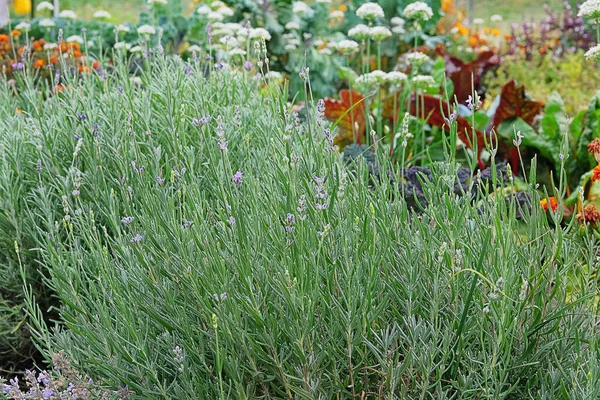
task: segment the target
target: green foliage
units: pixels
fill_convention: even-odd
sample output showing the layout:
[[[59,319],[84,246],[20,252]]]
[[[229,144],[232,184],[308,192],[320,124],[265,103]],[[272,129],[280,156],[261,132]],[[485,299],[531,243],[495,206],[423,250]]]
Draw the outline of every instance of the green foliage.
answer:
[[[433,164],[430,181],[423,176],[427,207],[419,214],[409,210],[392,179],[369,180],[367,166],[358,160],[350,173],[335,152],[330,152],[312,113],[299,132],[288,114],[286,88],[280,89],[237,70],[212,71],[207,79],[202,65],[193,64],[189,77],[181,59],[152,60],[139,88],[130,81],[126,68],[120,63],[106,82],[93,74],[69,83],[73,89],[47,99],[30,84],[14,99],[0,102],[0,144],[4,150],[1,167],[7,183],[0,186],[2,204],[17,203],[21,235],[0,230],[1,244],[17,240],[21,256],[32,253],[25,267],[34,270],[38,262],[59,303],[60,316],[55,326],[47,327],[31,297],[27,296],[33,334],[47,356],[63,349],[91,377],[114,389],[127,384],[137,398],[245,398],[323,398],[371,396],[397,398],[437,397],[493,398],[595,398],[599,396],[594,298],[595,289],[582,267],[596,262],[592,247],[561,226],[557,214],[546,214],[536,207],[519,223],[514,217],[516,201],[482,191],[472,197],[452,195],[457,176],[454,161]],[[378,169],[400,177],[398,166],[386,161],[389,148],[382,144],[377,150]],[[218,134],[229,142],[228,152],[219,151]],[[193,119],[209,115],[213,121],[203,126]],[[240,185],[231,180],[237,170],[244,174]],[[9,85],[2,85],[2,99],[9,99]],[[26,114],[13,114],[16,105]],[[327,177],[321,184],[313,177]]]
[[[551,55],[541,56],[532,61],[527,61],[517,58],[504,60],[495,74],[486,74],[484,85],[488,88],[489,98],[493,98],[500,93],[502,87],[509,79],[514,79],[521,84],[525,84],[528,92],[533,98],[543,100],[549,98],[553,92],[559,93],[564,102],[568,117],[573,117],[587,106],[589,99],[594,96],[600,85],[600,74],[596,63],[586,61],[582,52],[567,54],[559,58]]]

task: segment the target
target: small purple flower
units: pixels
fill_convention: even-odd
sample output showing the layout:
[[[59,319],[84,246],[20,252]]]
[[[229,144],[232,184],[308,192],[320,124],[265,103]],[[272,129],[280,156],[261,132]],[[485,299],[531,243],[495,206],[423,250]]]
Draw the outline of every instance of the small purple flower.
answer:
[[[450,115],[449,118],[444,117],[444,119],[447,125],[449,126],[456,120],[457,116],[457,111],[453,111]]]
[[[94,124],[93,129],[93,135],[96,139],[99,135],[99,126],[98,124]]]
[[[192,70],[193,72],[192,66],[190,64],[186,64],[184,68],[184,74],[189,77],[190,76],[192,75]]]
[[[223,62],[219,60],[219,61],[216,62],[215,67],[216,70],[220,70],[224,68],[224,66]]]
[[[199,119],[197,118],[193,118],[192,121],[193,124],[198,127],[204,126],[210,122],[212,118],[209,116],[204,116]]]
[[[295,230],[295,215],[290,213],[288,213],[286,219],[286,224],[285,228],[286,232],[291,233]]]
[[[140,243],[143,238],[141,235],[138,234],[132,238],[131,241],[131,242],[136,244]]]
[[[186,227],[186,229],[191,227],[193,225],[193,221],[191,221],[187,220],[186,222],[185,220],[184,227],[185,229]]]
[[[207,23],[206,28],[207,37],[208,43],[212,43],[211,25],[210,23]]]
[[[36,167],[36,171],[39,173],[43,172],[42,171],[42,164],[41,159],[38,159],[37,162]]]
[[[518,147],[521,145],[523,137],[524,137],[521,133],[521,131],[517,131],[516,134],[516,138],[517,139],[513,140],[513,144],[517,147]]]
[[[248,71],[250,71],[252,69],[253,65],[251,61],[246,61],[243,65],[245,70]]]
[[[23,63],[19,61],[20,62],[14,63],[12,65],[13,70],[18,71],[23,70],[24,66],[24,64]]]
[[[164,179],[160,177],[156,177],[156,181],[159,185],[163,185],[165,181]]]
[[[81,29],[81,31],[84,35],[87,31],[87,30],[85,27]]]
[[[232,181],[233,179],[233,183],[237,185],[241,185],[242,183],[243,173],[238,170],[234,175]]]
[[[226,292],[224,292],[219,295],[216,294],[216,293],[212,295],[213,299],[216,301],[223,301],[227,299],[228,297]]]
[[[134,221],[134,217],[130,216],[128,216],[121,219],[121,222],[127,225],[133,222]]]
[[[77,118],[79,121],[83,121],[87,119],[87,117],[84,112],[80,112],[82,113],[76,114]]]
[[[49,399],[53,394],[53,390],[47,387],[43,390],[43,398],[45,399]]]
[[[470,110],[475,110],[475,111],[480,108],[482,104],[480,100],[477,97],[477,100],[478,102],[476,106],[473,102],[473,98],[470,94],[466,102],[467,106]]]
[[[236,222],[236,219],[232,216],[230,216],[229,220],[228,218],[228,223],[232,226],[234,226]]]
[[[122,87],[118,87],[117,90],[119,93],[119,94],[123,94],[124,92],[124,88]]]

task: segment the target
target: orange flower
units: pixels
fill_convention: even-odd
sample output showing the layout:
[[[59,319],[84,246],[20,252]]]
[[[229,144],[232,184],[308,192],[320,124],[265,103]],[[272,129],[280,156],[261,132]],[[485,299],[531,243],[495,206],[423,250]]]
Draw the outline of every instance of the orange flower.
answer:
[[[600,213],[596,208],[594,205],[590,204],[584,208],[583,212],[577,215],[577,220],[581,223],[587,222],[592,224],[596,223],[600,221]]]
[[[548,200],[549,200],[552,211],[556,211],[558,205],[557,201],[555,197],[551,197],[548,199],[542,199],[540,202],[540,206],[546,211],[548,211],[549,207],[548,206]]]
[[[512,36],[509,34],[505,34],[504,37],[504,39],[508,41],[509,40],[511,40]]]
[[[92,64],[92,68],[96,70],[98,69],[100,65],[99,61],[94,61]]]
[[[50,59],[50,63],[52,64],[56,64],[60,61],[59,60],[57,56],[51,56]]]
[[[476,37],[469,37],[468,40],[469,45],[472,47],[477,47],[477,46],[479,42]]]
[[[16,29],[11,31],[11,35],[15,37],[16,35],[17,37],[21,35],[21,31]]]
[[[469,29],[467,28],[459,22],[455,22],[454,26],[458,29],[458,33],[461,35],[466,36],[469,34]]]
[[[35,62],[34,67],[36,69],[40,68],[46,65],[46,61],[42,59],[39,59]]]
[[[73,49],[73,48],[78,51],[82,50],[81,49],[79,43],[75,42],[71,42],[67,44],[67,48],[69,49]]]
[[[346,12],[347,11],[347,7],[344,5],[340,5],[339,10],[343,12]]]
[[[593,173],[591,179],[593,182],[596,181],[600,180],[600,164],[593,169]]]
[[[82,53],[78,50],[75,50],[73,53],[73,54],[75,58],[79,58],[82,57]]]
[[[17,115],[18,114],[22,114],[23,113],[22,109],[18,108],[16,110]]]
[[[0,34],[0,43],[9,43],[10,41],[10,39],[8,35],[4,34]]]
[[[79,72],[82,73],[87,73],[91,71],[91,69],[89,67],[85,66],[80,66],[79,68]]]

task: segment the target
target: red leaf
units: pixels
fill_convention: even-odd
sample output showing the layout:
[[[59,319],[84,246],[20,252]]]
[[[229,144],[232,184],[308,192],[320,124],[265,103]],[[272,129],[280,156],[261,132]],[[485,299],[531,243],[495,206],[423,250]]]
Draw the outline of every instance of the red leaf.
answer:
[[[499,59],[493,51],[486,51],[479,53],[476,59],[468,63],[466,63],[459,59],[449,55],[438,48],[436,52],[444,58],[446,72],[447,76],[452,80],[454,87],[454,93],[459,103],[463,104],[473,92],[481,92],[481,80],[486,71],[499,64]]]
[[[503,86],[500,96],[500,102],[493,119],[492,127],[497,127],[506,119],[514,117],[519,117],[529,124],[532,125],[535,118],[543,109],[544,103],[527,99],[525,95],[525,89],[524,85],[519,87],[513,79]]]
[[[432,95],[426,95],[418,96],[419,106],[419,115],[416,115],[416,97],[414,93],[411,98],[410,110],[410,114],[424,119],[431,125],[441,127],[449,133],[450,128],[445,121],[444,116],[441,111],[448,113],[449,108],[448,103],[439,98]],[[456,120],[458,127],[458,137],[471,149],[471,140],[473,133],[473,129],[469,122],[463,117],[457,115]],[[475,130],[477,141],[478,152],[482,150],[485,144],[483,137],[483,133],[479,130]]]
[[[356,143],[360,143],[364,135],[366,127],[366,113],[363,96],[354,90],[350,91],[346,89],[340,91],[340,100],[335,100],[331,98],[324,99],[325,105],[325,117],[334,124],[347,110],[351,110],[347,114],[343,116],[337,126],[338,131],[336,136],[335,141],[340,147],[353,143],[356,139]],[[351,105],[355,105],[353,109]]]

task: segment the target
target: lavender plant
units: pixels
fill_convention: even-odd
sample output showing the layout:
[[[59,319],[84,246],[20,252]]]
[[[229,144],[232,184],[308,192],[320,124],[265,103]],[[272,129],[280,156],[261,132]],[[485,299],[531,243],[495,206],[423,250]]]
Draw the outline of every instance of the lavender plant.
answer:
[[[404,165],[389,163],[387,144],[375,142],[377,168],[385,173],[369,177],[372,168],[358,156],[349,168],[330,143],[336,129],[314,113],[304,124],[291,114],[286,83],[250,74],[241,63],[187,62],[149,51],[144,72],[131,81],[126,62],[116,64],[111,74],[66,78],[69,89],[54,95],[39,92],[27,76],[17,95],[7,83],[1,83],[0,133],[3,217],[12,209],[20,229],[0,232],[1,241],[13,243],[10,268],[19,268],[32,335],[48,361],[60,350],[77,362],[80,369],[113,393],[124,387],[131,399],[260,398],[572,398],[597,398],[600,392],[596,325],[595,284],[590,281],[598,262],[592,238],[575,236],[570,226],[560,225],[560,211],[531,208],[517,222],[515,198],[498,195],[512,187],[497,183],[454,193],[459,169],[453,156],[432,165],[428,173],[412,169],[425,201],[409,207],[401,189]],[[45,309],[30,288],[28,270],[40,270],[57,303],[58,318],[44,318]],[[472,176],[462,180],[473,186]]]

